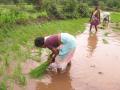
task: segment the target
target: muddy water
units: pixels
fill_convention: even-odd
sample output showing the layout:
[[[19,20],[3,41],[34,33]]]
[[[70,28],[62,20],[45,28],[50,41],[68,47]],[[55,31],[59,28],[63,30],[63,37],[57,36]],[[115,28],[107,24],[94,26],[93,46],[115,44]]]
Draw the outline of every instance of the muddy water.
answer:
[[[28,84],[25,90],[120,90],[120,34],[113,32],[112,31],[110,28],[105,30],[98,29],[100,30],[96,33],[89,33],[89,28],[87,27],[85,32],[82,34],[77,36],[77,43],[78,45],[74,56],[72,61],[72,65],[71,66],[67,68],[66,72],[60,73],[55,73],[49,72],[45,74],[42,78],[43,79],[32,80],[28,81]],[[106,35],[104,34],[109,33]],[[106,41],[107,43],[103,42]]]

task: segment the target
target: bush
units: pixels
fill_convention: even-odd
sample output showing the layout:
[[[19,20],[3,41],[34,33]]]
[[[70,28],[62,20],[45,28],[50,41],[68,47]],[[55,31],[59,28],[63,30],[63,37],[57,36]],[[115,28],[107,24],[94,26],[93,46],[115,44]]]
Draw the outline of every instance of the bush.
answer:
[[[58,18],[58,19],[62,17],[61,10],[58,6],[57,2],[56,2],[53,0],[44,2],[44,4],[45,2],[44,7],[47,12],[48,16]]]
[[[63,13],[66,18],[78,18],[79,16],[78,11],[77,13],[77,8],[78,4],[76,0],[65,0],[63,6]]]
[[[47,17],[47,15],[46,11],[40,12],[34,10],[32,6],[33,5],[16,5],[18,6],[12,5],[7,5],[9,6],[5,5],[1,5],[3,6],[0,6],[0,26],[1,26],[6,23],[23,23],[23,24],[27,22],[28,20],[35,19],[38,17]],[[33,11],[35,12],[32,12]]]
[[[90,14],[90,10],[88,4],[84,3],[80,3],[82,4],[79,4],[78,9],[78,11],[81,17],[88,17]]]
[[[84,3],[80,4],[81,3],[77,3],[79,2],[75,0],[66,0],[59,2],[55,1],[57,0],[51,0],[53,1],[48,1],[44,2],[44,7],[46,10],[48,14],[48,16],[50,16],[60,19],[75,18],[84,17],[88,17],[89,15],[90,10],[89,9],[88,4]]]

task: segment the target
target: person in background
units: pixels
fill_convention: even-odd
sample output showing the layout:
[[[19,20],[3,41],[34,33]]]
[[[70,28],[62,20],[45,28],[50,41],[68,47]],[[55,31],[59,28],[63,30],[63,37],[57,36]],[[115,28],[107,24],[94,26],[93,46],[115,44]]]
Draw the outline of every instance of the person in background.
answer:
[[[76,41],[75,37],[67,33],[59,33],[61,34],[50,35],[52,36],[41,37],[37,37],[34,42],[36,47],[45,48],[47,48],[51,50],[53,52],[50,54],[50,58],[52,59],[49,60],[50,64],[50,66],[49,64],[50,68],[53,68],[57,70],[59,69],[61,70],[65,70],[67,66],[71,61],[76,48]]]
[[[110,13],[108,12],[103,12],[103,26],[107,26],[107,28],[110,21]]]
[[[97,27],[100,23],[100,13],[99,6],[96,6],[94,11],[92,13],[90,19],[90,33],[93,26],[95,27],[96,33],[98,31],[98,27]]]

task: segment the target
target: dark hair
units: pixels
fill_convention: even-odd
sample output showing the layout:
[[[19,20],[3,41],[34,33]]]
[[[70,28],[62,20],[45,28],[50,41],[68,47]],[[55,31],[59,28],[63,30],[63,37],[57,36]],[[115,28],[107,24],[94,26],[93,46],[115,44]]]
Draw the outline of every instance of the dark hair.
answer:
[[[34,41],[35,46],[38,47],[42,47],[44,44],[44,37],[37,37]]]

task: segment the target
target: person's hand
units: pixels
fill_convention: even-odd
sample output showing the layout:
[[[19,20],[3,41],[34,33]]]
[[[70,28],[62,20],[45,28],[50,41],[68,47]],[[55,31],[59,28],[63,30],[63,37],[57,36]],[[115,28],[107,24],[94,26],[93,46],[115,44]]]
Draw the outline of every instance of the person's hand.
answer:
[[[53,53],[49,55],[48,59],[49,63],[51,63],[55,61],[56,54]]]
[[[55,55],[59,54],[59,50],[55,48],[54,50],[54,54],[57,54]]]

